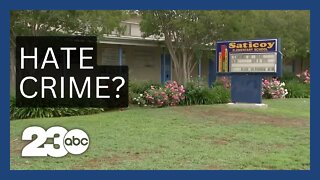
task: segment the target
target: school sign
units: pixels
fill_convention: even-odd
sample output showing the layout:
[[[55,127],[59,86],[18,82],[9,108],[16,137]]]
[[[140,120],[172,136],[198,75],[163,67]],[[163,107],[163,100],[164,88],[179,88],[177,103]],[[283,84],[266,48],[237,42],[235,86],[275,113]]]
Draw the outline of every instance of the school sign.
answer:
[[[215,71],[218,76],[231,76],[231,82],[232,86],[231,90],[232,100],[235,103],[239,102],[252,103],[261,103],[261,82],[262,78],[267,76],[278,77],[282,76],[282,55],[280,51],[280,41],[277,39],[260,39],[256,40],[225,41],[216,42],[216,67]]]

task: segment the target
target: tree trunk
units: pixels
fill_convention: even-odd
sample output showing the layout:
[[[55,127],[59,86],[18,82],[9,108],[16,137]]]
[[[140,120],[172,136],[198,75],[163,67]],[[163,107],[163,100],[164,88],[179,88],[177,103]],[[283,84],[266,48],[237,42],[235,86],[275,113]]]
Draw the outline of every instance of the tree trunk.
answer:
[[[15,47],[12,47],[10,50],[10,93],[15,92],[16,86],[16,62],[15,51]]]
[[[188,58],[187,51],[184,49],[182,49],[182,56],[183,68],[182,66],[183,70],[183,79],[182,83],[185,84],[188,82],[188,67],[187,62],[188,64]]]
[[[174,45],[171,40],[172,39],[170,35],[166,33],[165,38],[165,42],[171,56],[171,57],[173,64],[173,68],[177,78],[176,80],[180,83],[185,84],[190,81],[191,74],[194,68],[194,66],[192,63],[193,58],[193,54],[186,48],[175,48]]]
[[[194,64],[192,64],[193,56],[192,54],[188,54],[187,50],[183,49],[174,49],[168,45],[167,45],[173,64],[173,68],[177,78],[177,81],[180,83],[185,84],[190,81],[191,75],[192,72],[194,68]]]

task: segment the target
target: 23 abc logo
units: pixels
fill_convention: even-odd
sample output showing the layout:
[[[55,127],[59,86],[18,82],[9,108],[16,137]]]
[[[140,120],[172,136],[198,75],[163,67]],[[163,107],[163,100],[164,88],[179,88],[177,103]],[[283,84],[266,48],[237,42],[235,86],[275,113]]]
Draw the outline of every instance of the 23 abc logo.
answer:
[[[84,153],[88,149],[89,145],[89,138],[87,134],[83,131],[79,129],[73,129],[69,131],[62,127],[58,126],[50,127],[49,129],[45,130],[41,127],[36,126],[32,126],[27,128],[23,131],[22,140],[32,141],[22,149],[22,157],[42,157],[46,156],[57,157],[63,157],[69,153],[77,155]],[[46,139],[53,139],[53,143],[48,143]],[[33,141],[33,135],[38,136]]]

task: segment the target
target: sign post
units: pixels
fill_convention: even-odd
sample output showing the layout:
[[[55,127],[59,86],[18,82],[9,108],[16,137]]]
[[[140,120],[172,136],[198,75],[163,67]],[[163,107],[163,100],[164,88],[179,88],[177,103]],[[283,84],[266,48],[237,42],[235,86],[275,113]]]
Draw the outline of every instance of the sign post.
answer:
[[[280,43],[279,39],[261,39],[257,40],[224,41],[216,42],[216,66],[215,71],[218,76],[231,76],[231,98],[233,103],[250,103],[261,104],[262,102],[261,92],[262,88],[262,78],[267,76],[278,77],[282,76],[282,55],[280,51]]]

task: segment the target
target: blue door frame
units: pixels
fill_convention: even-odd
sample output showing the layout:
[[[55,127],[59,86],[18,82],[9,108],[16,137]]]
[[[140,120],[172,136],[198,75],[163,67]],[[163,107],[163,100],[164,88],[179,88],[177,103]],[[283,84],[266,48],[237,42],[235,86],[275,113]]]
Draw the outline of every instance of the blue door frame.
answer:
[[[170,54],[161,54],[161,83],[164,83],[171,80],[171,59]]]
[[[215,66],[214,60],[213,59],[209,59],[209,62],[208,69],[209,67],[208,72],[209,72],[208,75],[208,85],[210,88],[215,81],[216,79],[216,74],[214,70]]]

